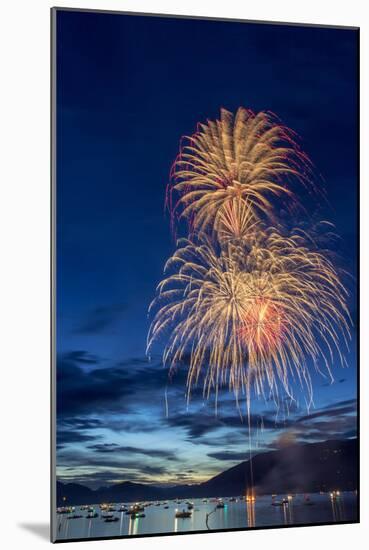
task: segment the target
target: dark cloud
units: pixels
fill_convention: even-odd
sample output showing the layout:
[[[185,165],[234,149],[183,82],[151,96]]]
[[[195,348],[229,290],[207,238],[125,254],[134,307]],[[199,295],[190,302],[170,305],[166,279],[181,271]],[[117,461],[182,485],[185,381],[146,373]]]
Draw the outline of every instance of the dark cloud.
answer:
[[[79,416],[86,415],[91,412],[96,413],[117,411],[124,412],[127,408],[127,402],[134,399],[137,404],[137,396],[142,392],[148,392],[152,394],[160,388],[163,392],[167,381],[168,371],[157,364],[148,364],[147,359],[135,358],[109,366],[100,366],[87,371],[82,365],[88,364],[99,365],[99,360],[90,356],[87,352],[79,351],[59,355],[57,363],[57,409],[60,416],[69,416],[75,414]]]
[[[113,326],[122,316],[128,308],[127,304],[114,304],[116,305],[100,306],[95,308],[88,312],[74,332],[77,334],[98,334]]]
[[[97,471],[93,473],[79,473],[71,471],[71,475],[60,474],[57,480],[66,483],[77,483],[88,486],[93,489],[99,488],[103,485],[110,485],[121,482],[126,481],[141,483],[149,483],[153,480],[143,473],[126,470],[118,471],[107,470],[105,471]]]
[[[95,369],[88,372],[84,371],[81,367],[68,361],[61,360],[58,365],[57,402],[57,410],[59,415],[84,414],[93,411],[95,415],[103,410],[112,410],[117,403],[122,401],[127,392],[123,378],[119,372],[102,369]]]
[[[77,470],[87,468],[89,471],[91,468],[109,470],[114,474],[132,470],[149,475],[159,475],[167,473],[167,469],[164,463],[154,463],[127,457],[128,456],[120,456],[118,452],[116,455],[106,454],[96,455],[73,449],[74,450],[61,450],[58,455],[58,468],[68,468],[74,466]]]
[[[83,417],[63,417],[60,422],[60,426],[61,425],[68,428],[72,428],[75,430],[86,430],[98,428],[102,426],[103,424],[102,420],[97,418]]]
[[[220,452],[216,452],[208,453],[207,456],[211,458],[214,458],[221,461],[243,461],[248,459],[249,455],[248,451],[243,452],[229,451],[218,451]]]
[[[356,405],[357,403],[357,399],[355,398],[350,398],[352,399],[344,400],[337,402],[331,403],[321,408],[323,410],[328,410],[334,408],[341,407],[349,405]]]
[[[239,431],[233,431],[228,433],[222,434],[222,436],[218,437],[212,434],[208,436],[203,437],[200,442],[205,445],[212,447],[220,447],[223,449],[229,446],[245,445],[245,436],[246,438],[245,432]]]
[[[356,400],[350,400],[325,407],[313,413],[309,413],[308,415],[301,416],[296,422],[301,422],[310,421],[317,418],[324,417],[331,417],[348,414],[356,413],[357,407]]]
[[[76,350],[68,352],[61,355],[65,364],[69,363],[73,365],[74,364],[91,365],[95,365],[99,364],[100,360],[96,355],[92,354],[87,351],[83,350]]]
[[[112,443],[106,443],[102,444],[98,444],[90,445],[87,447],[98,453],[112,453],[133,454],[142,455],[154,458],[162,458],[167,460],[176,461],[177,458],[174,452],[165,450],[155,449],[146,449],[130,446],[122,446]]]
[[[81,443],[94,441],[100,437],[96,435],[91,435],[79,432],[80,431],[64,430],[57,430],[57,444],[59,447],[71,443]]]
[[[247,433],[249,424],[251,429],[260,429],[262,426],[264,430],[273,429],[273,430],[286,428],[291,424],[292,420],[288,419],[281,421],[276,419],[274,415],[270,417],[251,414],[249,419],[242,417],[236,412],[234,415],[216,416],[211,411],[207,412],[202,412],[199,414],[184,413],[170,416],[166,419],[168,425],[174,427],[180,427],[186,430],[188,439],[195,443],[208,443],[205,439],[206,435],[211,432],[222,429],[234,429],[238,430],[243,434]],[[218,445],[222,444],[223,436],[218,440]]]
[[[357,432],[356,427],[357,418],[356,415],[356,399],[352,399],[330,404],[310,414],[297,417],[290,422],[289,429],[279,434],[267,447],[275,449],[292,445],[296,443],[325,441],[326,440],[340,440],[355,437]]]

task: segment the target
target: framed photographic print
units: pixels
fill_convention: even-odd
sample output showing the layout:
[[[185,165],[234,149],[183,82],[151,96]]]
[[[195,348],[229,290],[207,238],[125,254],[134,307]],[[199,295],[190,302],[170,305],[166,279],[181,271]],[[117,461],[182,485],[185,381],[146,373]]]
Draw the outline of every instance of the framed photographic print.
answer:
[[[52,281],[53,292],[52,369],[52,450],[51,514],[53,542],[346,523],[359,521],[358,384],[358,217],[359,183],[358,160],[359,28],[353,28],[54,8],[52,12]]]

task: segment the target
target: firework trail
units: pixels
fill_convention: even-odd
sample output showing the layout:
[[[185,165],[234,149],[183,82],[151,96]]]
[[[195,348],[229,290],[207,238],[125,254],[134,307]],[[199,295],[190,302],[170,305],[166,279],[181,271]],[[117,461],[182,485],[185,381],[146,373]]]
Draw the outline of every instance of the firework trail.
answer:
[[[212,121],[198,125],[198,131],[190,137],[184,138],[180,153],[173,165],[171,173],[172,178],[167,190],[167,201],[172,217],[173,225],[176,218],[181,217],[188,219],[190,230],[203,230],[213,226],[224,207],[235,199],[242,199],[249,204],[251,218],[274,218],[273,201],[279,198],[290,204],[298,204],[297,196],[292,190],[297,183],[313,191],[311,164],[308,158],[298,145],[294,132],[280,123],[276,116],[269,112],[253,113],[250,109],[239,108],[235,116],[222,108],[220,120]]]

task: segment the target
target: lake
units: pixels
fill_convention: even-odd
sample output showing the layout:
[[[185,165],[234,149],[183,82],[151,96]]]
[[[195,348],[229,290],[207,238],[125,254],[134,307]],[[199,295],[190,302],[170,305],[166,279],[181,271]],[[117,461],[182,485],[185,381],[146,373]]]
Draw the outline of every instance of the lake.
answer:
[[[57,539],[99,538],[118,536],[171,533],[207,530],[206,519],[208,513],[208,526],[210,530],[295,525],[301,525],[313,523],[333,523],[349,521],[355,521],[357,517],[357,497],[355,493],[347,492],[333,498],[328,494],[312,494],[309,501],[301,494],[290,496],[287,504],[276,506],[271,505],[273,501],[270,495],[257,497],[256,502],[248,502],[244,500],[223,498],[224,508],[216,508],[217,502],[213,498],[204,503],[202,499],[190,499],[195,505],[190,518],[175,518],[176,510],[188,509],[185,499],[180,503],[173,501],[168,501],[166,510],[163,503],[148,503],[144,511],[145,517],[133,519],[124,512],[111,512],[120,519],[113,523],[107,523],[101,516],[99,505],[93,505],[99,517],[91,519],[86,519],[87,511],[81,511],[77,505],[74,513],[84,515],[78,519],[68,519],[68,514],[57,514],[56,518],[57,532]],[[279,502],[287,495],[275,496],[274,502]]]

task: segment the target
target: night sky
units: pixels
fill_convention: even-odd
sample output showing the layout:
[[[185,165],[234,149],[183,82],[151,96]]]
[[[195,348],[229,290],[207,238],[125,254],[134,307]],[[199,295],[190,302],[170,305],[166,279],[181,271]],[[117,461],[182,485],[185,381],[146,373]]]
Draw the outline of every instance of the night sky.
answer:
[[[185,398],[186,371],[180,371],[170,383],[158,355],[149,363],[144,353],[149,322],[147,311],[161,277],[165,262],[175,248],[163,202],[170,168],[177,153],[181,136],[195,132],[197,122],[218,118],[221,106],[233,112],[240,106],[272,111],[299,134],[302,145],[315,165],[319,185],[324,185],[329,202],[317,205],[307,197],[304,205],[312,217],[332,220],[341,239],[335,246],[339,264],[354,277],[348,279],[351,313],[355,322],[357,172],[356,79],[357,34],[354,30],[314,28],[61,11],[57,12],[57,373],[58,445],[57,472],[59,480],[79,482],[94,487],[125,480],[155,483],[200,482],[248,457],[247,423],[241,420],[228,391],[222,391],[217,418],[213,401],[204,401],[199,390],[187,408]],[[294,442],[311,442],[356,436],[356,330],[354,326],[346,370],[336,362],[333,366],[334,384],[314,373],[314,407],[308,411],[297,388],[297,404],[284,399],[278,412],[272,403],[252,401],[253,451],[257,452]],[[165,389],[167,385],[169,416],[165,416]]]

